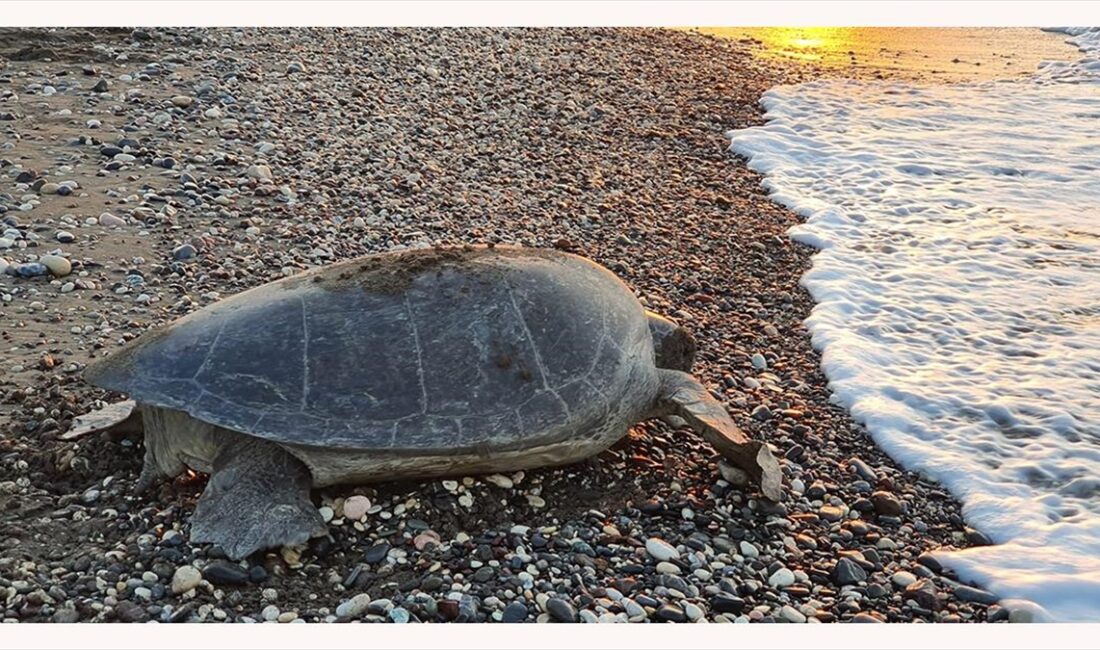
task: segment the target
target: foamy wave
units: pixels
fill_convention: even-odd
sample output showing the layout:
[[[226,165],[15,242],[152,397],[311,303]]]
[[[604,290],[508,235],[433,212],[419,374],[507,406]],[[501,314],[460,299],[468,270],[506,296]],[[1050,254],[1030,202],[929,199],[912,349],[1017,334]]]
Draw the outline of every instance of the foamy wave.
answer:
[[[1100,620],[1100,136],[1100,30],[1070,27],[1064,30],[1084,53],[1078,62],[1045,64],[1033,78],[942,87],[829,80],[773,89],[763,96],[767,125],[729,133],[733,150],[764,174],[773,198],[807,219],[791,233],[798,240],[821,249],[802,282],[818,303],[807,322],[835,396],[893,458],[940,481],[963,502],[965,517],[999,544],[940,555],[945,565],[1005,597],[1034,601],[1059,620]]]

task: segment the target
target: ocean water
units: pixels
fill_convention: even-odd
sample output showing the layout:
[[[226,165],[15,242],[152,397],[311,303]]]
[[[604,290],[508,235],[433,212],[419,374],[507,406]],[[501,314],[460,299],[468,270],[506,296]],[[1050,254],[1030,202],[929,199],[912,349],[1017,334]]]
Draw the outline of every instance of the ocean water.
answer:
[[[820,249],[802,281],[817,303],[807,323],[835,398],[866,426],[876,443],[903,465],[938,480],[963,502],[966,521],[992,538],[997,545],[940,553],[938,558],[960,575],[1033,610],[1040,619],[1100,621],[1100,29],[1062,29],[1082,53],[1077,61],[1044,63],[1031,77],[947,86],[829,80],[775,88],[763,96],[767,124],[730,133],[731,149],[764,175],[772,198],[806,218],[790,232],[795,239]]]

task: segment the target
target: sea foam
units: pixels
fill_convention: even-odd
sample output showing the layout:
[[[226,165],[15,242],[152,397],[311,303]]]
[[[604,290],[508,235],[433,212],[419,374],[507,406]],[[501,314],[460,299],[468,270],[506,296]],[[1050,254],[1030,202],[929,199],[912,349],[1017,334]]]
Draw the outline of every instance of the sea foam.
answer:
[[[764,175],[771,197],[806,219],[790,232],[796,240],[821,249],[802,281],[817,303],[807,323],[835,398],[867,427],[874,440],[901,464],[940,481],[963,502],[966,520],[993,539],[997,545],[939,553],[940,562],[1001,596],[1037,602],[1041,618],[1100,621],[1100,29],[1063,29],[1083,53],[1077,61],[1045,63],[1032,77],[950,86],[831,80],[774,88],[763,96],[767,125],[730,132],[731,149]]]

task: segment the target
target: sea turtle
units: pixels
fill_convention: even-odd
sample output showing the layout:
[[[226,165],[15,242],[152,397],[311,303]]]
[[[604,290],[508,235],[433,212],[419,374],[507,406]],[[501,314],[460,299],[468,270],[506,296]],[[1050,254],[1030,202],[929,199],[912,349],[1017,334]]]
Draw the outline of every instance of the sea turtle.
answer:
[[[278,280],[217,302],[138,338],[119,351],[89,365],[83,376],[95,385],[128,394],[137,403],[128,422],[144,429],[145,455],[138,490],[190,468],[212,474],[192,517],[191,540],[218,544],[236,560],[264,548],[302,543],[326,530],[309,488],[345,483],[507,471],[579,461],[608,448],[640,420],[676,414],[759,484],[766,498],[780,499],[781,470],[766,444],[746,438],[717,400],[689,373],[696,350],[692,336],[670,320],[646,311],[629,288],[609,270],[587,259],[560,251],[498,246],[408,250],[367,256]],[[123,420],[126,408],[114,412],[83,428],[104,428],[104,419]]]

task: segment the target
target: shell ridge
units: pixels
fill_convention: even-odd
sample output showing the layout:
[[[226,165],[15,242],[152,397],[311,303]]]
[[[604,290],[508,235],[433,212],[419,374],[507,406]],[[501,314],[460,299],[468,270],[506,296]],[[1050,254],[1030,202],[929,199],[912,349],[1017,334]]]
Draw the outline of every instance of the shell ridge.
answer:
[[[300,305],[303,334],[302,338],[303,342],[302,349],[302,379],[300,412],[305,413],[308,408],[308,400],[310,384],[309,383],[310,374],[309,369],[309,334],[307,310],[304,297],[298,295],[298,300]]]
[[[425,380],[425,375],[423,361],[423,353],[418,328],[412,308],[410,299],[407,292],[404,297],[404,304],[413,338],[413,342],[416,352],[418,381],[421,392],[421,406],[420,415],[428,414],[427,413],[429,403]]]
[[[219,325],[218,330],[215,336],[207,350],[203,362],[196,370],[190,379],[198,385],[197,379],[207,367],[219,342],[221,336],[229,319],[223,319]]]
[[[538,342],[533,336],[528,326],[525,318],[518,305],[514,290],[510,283],[505,282],[505,286],[512,307],[527,339],[531,347],[536,367],[538,369],[542,382],[544,388],[549,389],[550,388],[547,378],[547,372],[542,360],[540,352],[538,348]]]

